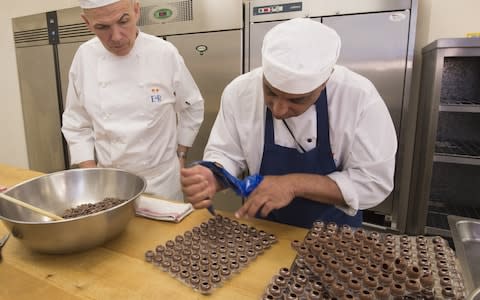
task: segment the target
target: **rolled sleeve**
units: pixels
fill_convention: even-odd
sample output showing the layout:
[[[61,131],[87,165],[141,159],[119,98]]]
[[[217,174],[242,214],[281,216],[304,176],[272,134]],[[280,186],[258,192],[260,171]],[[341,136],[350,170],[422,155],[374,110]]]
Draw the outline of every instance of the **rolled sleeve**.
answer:
[[[202,98],[198,92],[200,99],[182,110],[178,113],[178,134],[177,139],[179,144],[189,147],[191,147],[198,133],[204,117],[204,104]]]
[[[356,210],[361,210],[368,209],[377,205],[384,201],[393,189],[393,177],[395,160],[393,159],[383,160],[370,165],[359,168],[351,168],[329,174],[328,177],[335,181],[341,192],[344,200],[348,207],[338,206],[349,215],[355,215]]]
[[[179,126],[177,140],[179,144],[187,147],[191,147],[198,133],[198,129],[193,128],[185,126]]]
[[[333,172],[327,176],[335,182],[339,188],[346,204],[345,206],[335,206],[341,210],[348,215],[353,216],[356,214],[359,208],[359,201],[354,184],[353,184],[348,175],[341,172]]]
[[[231,174],[233,174],[238,177],[241,172],[241,170],[235,162],[227,158],[227,156],[218,152],[217,153],[213,152],[209,152],[204,158],[204,160],[215,162],[219,164],[226,170]]]
[[[81,144],[78,144],[70,145],[69,148],[71,159],[71,164],[77,164],[86,161],[90,160],[94,160],[94,147],[93,143],[85,143]]]
[[[345,202],[348,207],[338,207],[350,215],[355,214],[357,210],[361,210],[368,209],[377,205],[386,199],[393,189],[393,183],[397,143],[395,130],[387,109],[383,102],[379,99],[370,105],[363,111],[361,120],[357,124],[355,131],[352,147],[348,150],[347,158],[343,163],[341,169],[328,175],[331,179],[335,181],[341,192]]]

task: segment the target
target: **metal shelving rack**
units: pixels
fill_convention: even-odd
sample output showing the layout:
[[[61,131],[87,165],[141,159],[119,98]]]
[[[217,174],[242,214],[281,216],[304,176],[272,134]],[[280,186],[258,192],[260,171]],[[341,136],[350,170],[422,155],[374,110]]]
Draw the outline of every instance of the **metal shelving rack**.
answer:
[[[480,113],[480,99],[468,99],[461,97],[453,97],[451,98],[440,98],[440,104],[439,111],[450,112],[465,112]]]
[[[480,106],[480,38],[456,38],[454,39],[440,39],[423,48],[423,60],[421,85],[412,177],[407,232],[414,234],[432,234],[450,237],[450,233],[447,215],[455,215],[473,218],[480,218],[480,197],[476,196],[480,187]]]

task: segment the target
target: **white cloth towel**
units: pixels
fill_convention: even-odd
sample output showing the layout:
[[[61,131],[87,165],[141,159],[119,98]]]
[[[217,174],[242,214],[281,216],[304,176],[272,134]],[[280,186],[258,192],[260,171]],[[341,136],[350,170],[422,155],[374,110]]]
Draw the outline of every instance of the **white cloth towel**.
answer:
[[[136,204],[136,213],[137,215],[157,220],[167,221],[174,222],[178,223],[179,222],[193,211],[193,206],[189,203],[182,203],[174,202],[163,199],[150,197],[143,195],[137,199]]]

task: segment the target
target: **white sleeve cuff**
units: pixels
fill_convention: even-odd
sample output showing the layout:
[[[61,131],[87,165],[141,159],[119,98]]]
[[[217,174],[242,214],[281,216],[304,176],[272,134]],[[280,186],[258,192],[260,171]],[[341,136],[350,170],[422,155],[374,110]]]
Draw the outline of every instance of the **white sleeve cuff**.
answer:
[[[337,208],[341,210],[348,215],[353,216],[357,213],[359,206],[359,200],[352,184],[348,177],[340,172],[339,171],[326,175],[336,183],[340,190],[346,204],[345,206],[340,206],[336,205],[336,209]]]
[[[178,131],[177,140],[178,144],[188,147],[191,147],[197,135],[198,131],[194,130],[190,128],[179,128]]]
[[[203,100],[199,94],[197,100],[189,106],[184,109],[185,110],[180,111],[178,116],[179,118],[177,141],[180,144],[188,147],[192,146],[198,133],[204,118],[204,107]]]
[[[237,177],[239,176],[241,172],[241,168],[232,161],[228,159],[221,155],[215,155],[215,153],[209,153],[203,157],[204,160],[209,161],[215,162],[221,165],[226,170],[231,174]]]
[[[89,143],[82,143],[84,144],[79,144],[69,145],[69,148],[71,160],[70,164],[77,164],[86,161],[95,159],[94,154],[94,145]]]
[[[341,206],[335,205],[336,208],[342,211],[346,214],[350,216],[355,216],[357,213],[359,211],[353,208],[348,206]]]

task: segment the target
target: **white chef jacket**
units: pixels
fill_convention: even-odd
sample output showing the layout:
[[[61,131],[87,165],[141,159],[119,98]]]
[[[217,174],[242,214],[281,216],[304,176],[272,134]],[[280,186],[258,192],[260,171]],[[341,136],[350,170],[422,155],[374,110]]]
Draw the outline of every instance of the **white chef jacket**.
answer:
[[[139,32],[131,52],[125,56],[117,56],[107,51],[96,37],[81,45],[76,53],[70,70],[66,106],[63,116],[62,130],[69,147],[72,164],[96,158],[100,167],[111,167],[124,169],[145,177],[147,181],[146,191],[172,199],[183,199],[180,186],[179,163],[176,154],[177,145],[192,146],[203,119],[203,99],[193,79],[176,48],[170,43],[154,36]]]
[[[330,142],[337,171],[328,175],[338,186],[348,207],[338,207],[350,215],[354,215],[358,209],[365,209],[375,206],[384,200],[392,190],[397,142],[395,129],[386,105],[371,82],[366,78],[343,67],[337,65],[327,84]],[[264,143],[265,115],[266,107],[264,103],[262,80],[262,69],[259,68],[238,77],[225,88],[222,96],[220,109],[213,127],[205,150],[204,159],[219,162],[230,172],[237,175],[246,170],[251,174],[259,172],[262,159]],[[312,105],[305,113],[285,120],[299,143],[308,151],[316,147],[316,107]],[[299,148],[281,120],[274,119],[275,144],[286,147]]]

